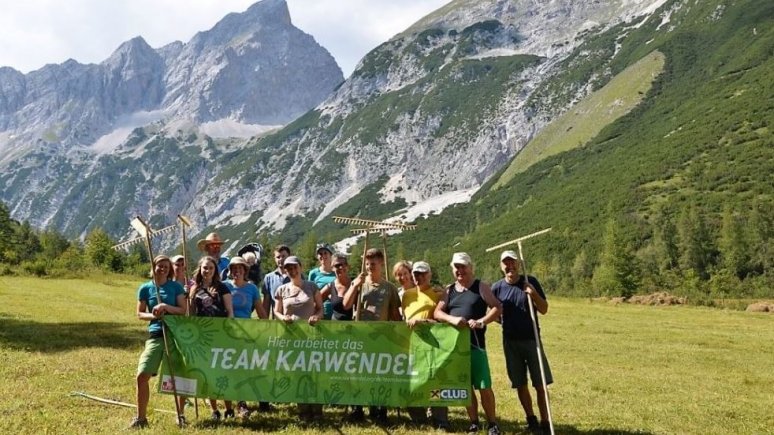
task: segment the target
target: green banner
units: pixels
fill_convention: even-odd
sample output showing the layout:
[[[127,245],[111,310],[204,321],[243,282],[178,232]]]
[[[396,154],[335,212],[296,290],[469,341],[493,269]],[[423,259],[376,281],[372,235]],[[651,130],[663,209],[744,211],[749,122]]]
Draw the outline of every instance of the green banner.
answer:
[[[276,402],[398,406],[468,405],[470,401],[470,346],[468,329],[458,330],[448,325],[422,324],[411,330],[402,322],[357,322],[323,321],[314,326],[301,322],[286,324],[281,321],[173,316],[166,316],[164,320],[169,332],[168,337],[177,393],[183,395],[219,399]],[[170,372],[166,362],[163,367],[159,391],[172,394]]]

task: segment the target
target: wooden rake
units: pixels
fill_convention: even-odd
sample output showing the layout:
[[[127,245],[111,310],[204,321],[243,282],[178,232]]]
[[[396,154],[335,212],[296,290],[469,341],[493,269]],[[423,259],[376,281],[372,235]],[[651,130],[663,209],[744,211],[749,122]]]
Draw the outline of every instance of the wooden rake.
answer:
[[[546,405],[550,430],[551,435],[554,435],[554,427],[551,414],[551,409],[549,399],[548,390],[542,356],[542,343],[538,331],[536,317],[533,304],[531,297],[527,297],[534,335],[536,338],[536,347],[540,371],[542,385],[545,396]],[[518,255],[522,265],[523,272],[526,284],[528,281],[528,276],[526,264],[523,253],[522,242],[532,238],[549,232],[552,228],[547,228],[492,247],[486,249],[487,253],[516,243],[518,247]]]
[[[157,304],[162,302],[159,287],[155,284],[152,244],[151,239],[154,234],[151,228],[140,216],[136,216],[129,224],[140,234],[140,238],[144,238],[151,265],[151,276],[153,281],[156,294]],[[183,410],[181,408],[178,398],[176,386],[176,381],[169,352],[169,347],[166,332],[166,327],[162,320],[162,334],[164,346],[164,355],[170,371],[170,378],[174,399],[178,426],[182,427],[184,424]]]
[[[387,270],[388,265],[386,239],[387,241],[388,231],[403,231],[416,229],[416,225],[410,224],[406,224],[400,221],[396,222],[381,221],[352,217],[345,217],[333,216],[333,222],[363,227],[349,230],[354,234],[365,234],[361,266],[361,273],[365,273],[365,255],[368,248],[368,236],[372,233],[376,233],[381,235],[382,243],[382,250],[384,255],[385,273],[389,279],[389,274]],[[355,321],[359,320],[362,306],[362,291],[358,296],[357,307],[355,315]]]

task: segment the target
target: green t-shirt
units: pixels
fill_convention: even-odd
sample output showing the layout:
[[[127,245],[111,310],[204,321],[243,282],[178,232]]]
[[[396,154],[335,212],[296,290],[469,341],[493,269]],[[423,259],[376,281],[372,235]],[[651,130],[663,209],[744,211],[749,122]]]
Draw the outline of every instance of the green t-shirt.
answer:
[[[392,310],[397,310],[400,306],[400,300],[397,289],[393,284],[386,280],[382,280],[377,284],[366,282],[362,285],[362,299],[363,297],[362,307],[363,311],[360,315],[360,320],[371,321],[386,321],[390,320],[389,315]]]

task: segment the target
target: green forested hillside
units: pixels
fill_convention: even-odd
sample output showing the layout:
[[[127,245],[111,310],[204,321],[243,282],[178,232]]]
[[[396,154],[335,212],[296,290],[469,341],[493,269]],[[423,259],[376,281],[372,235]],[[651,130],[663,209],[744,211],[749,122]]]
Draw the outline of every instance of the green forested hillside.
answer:
[[[441,282],[450,278],[445,268],[452,251],[467,250],[479,261],[482,275],[496,278],[497,254],[483,254],[486,247],[551,226],[553,232],[525,244],[525,253],[533,271],[547,281],[552,291],[577,294],[627,294],[633,291],[674,290],[698,298],[773,295],[772,237],[774,213],[774,141],[770,126],[774,113],[774,3],[740,0],[736,2],[691,2],[671,15],[672,32],[658,28],[661,20],[653,19],[619,39],[620,51],[608,65],[619,71],[657,49],[667,57],[664,69],[639,107],[605,128],[585,146],[543,159],[498,188],[483,187],[470,204],[461,205],[419,222],[420,230],[395,237],[394,242],[411,258],[427,257],[433,264],[443,265]],[[622,29],[613,29],[579,48],[580,53],[592,46],[611,49]]]

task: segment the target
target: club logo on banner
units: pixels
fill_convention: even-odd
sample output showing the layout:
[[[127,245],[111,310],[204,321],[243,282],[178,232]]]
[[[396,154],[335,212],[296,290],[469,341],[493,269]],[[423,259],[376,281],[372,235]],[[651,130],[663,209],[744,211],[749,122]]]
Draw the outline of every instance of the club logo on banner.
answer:
[[[346,322],[324,321],[313,327],[301,322],[287,324],[278,321],[175,316],[166,316],[164,320],[170,331],[173,370],[178,394],[230,400],[392,406],[465,405],[469,404],[470,372],[470,348],[468,331],[437,324],[421,324],[412,330],[401,322]],[[173,393],[169,367],[165,363],[162,367],[160,392]]]

